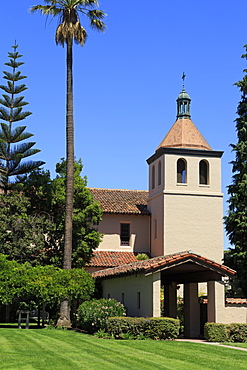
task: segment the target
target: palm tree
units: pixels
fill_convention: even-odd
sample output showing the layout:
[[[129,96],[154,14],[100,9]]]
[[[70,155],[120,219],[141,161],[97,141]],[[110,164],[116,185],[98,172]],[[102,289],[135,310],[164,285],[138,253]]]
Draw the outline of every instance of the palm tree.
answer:
[[[72,241],[72,222],[73,204],[74,182],[74,131],[73,108],[73,82],[72,61],[73,41],[83,46],[87,37],[87,32],[81,24],[79,14],[85,15],[89,19],[91,27],[99,31],[104,31],[106,27],[103,21],[106,14],[101,10],[97,9],[99,5],[98,0],[43,0],[48,5],[38,5],[34,6],[29,10],[32,12],[39,12],[44,15],[53,17],[60,16],[60,23],[57,28],[55,36],[56,44],[66,45],[67,49],[67,83],[66,106],[66,195],[65,222],[64,257],[63,269],[71,269]],[[60,309],[61,325],[65,325],[67,319],[70,324],[68,302]]]

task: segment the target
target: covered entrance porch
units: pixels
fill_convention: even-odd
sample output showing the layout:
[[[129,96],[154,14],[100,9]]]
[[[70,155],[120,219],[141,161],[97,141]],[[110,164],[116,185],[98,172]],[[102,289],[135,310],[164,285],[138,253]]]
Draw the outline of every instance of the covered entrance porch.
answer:
[[[125,304],[128,316],[138,316],[157,317],[161,316],[161,307],[160,303],[161,291],[161,287],[164,286],[164,316],[177,318],[177,288],[178,284],[183,284],[184,289],[184,333],[187,338],[196,338],[200,336],[202,325],[201,320],[200,305],[198,295],[198,284],[202,282],[206,283],[207,287],[207,313],[205,321],[212,322],[224,322],[225,302],[225,298],[223,277],[232,276],[236,273],[229,268],[225,266],[190,252],[182,252],[172,255],[152,258],[148,260],[134,262],[121,266],[95,272],[91,275],[101,281],[102,289],[104,298],[113,298]]]

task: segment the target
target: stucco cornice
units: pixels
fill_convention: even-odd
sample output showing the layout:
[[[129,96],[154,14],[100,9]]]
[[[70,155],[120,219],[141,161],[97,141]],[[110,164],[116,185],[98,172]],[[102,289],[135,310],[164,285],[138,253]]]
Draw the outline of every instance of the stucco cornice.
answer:
[[[209,193],[201,191],[203,192],[199,192],[191,191],[182,192],[178,190],[179,191],[174,190],[168,191],[170,190],[165,190],[164,189],[163,194],[168,195],[174,195],[191,196],[195,197],[193,196],[214,197],[218,197],[223,198],[224,194],[223,193],[211,192]]]
[[[197,149],[176,148],[168,148],[162,147],[158,149],[157,149],[155,153],[150,157],[147,159],[147,163],[150,164],[163,155],[167,154],[183,156],[195,156],[207,158],[212,157],[221,158],[224,152],[222,151],[213,151]]]

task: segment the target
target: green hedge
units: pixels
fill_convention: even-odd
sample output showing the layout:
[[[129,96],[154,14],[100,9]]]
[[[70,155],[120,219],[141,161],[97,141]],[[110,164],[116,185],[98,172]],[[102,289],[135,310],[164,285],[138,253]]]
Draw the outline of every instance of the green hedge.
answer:
[[[230,340],[233,342],[247,342],[247,324],[232,323],[230,326]]]
[[[229,341],[230,337],[230,334],[229,325],[217,323],[206,323],[204,327],[204,335],[206,340],[212,342],[225,342]]]
[[[133,317],[111,317],[108,320],[106,331],[112,336],[117,339],[123,339],[127,338],[136,339],[142,339],[146,338],[157,339],[174,339],[178,337],[180,324],[179,320],[171,318],[155,318]]]
[[[247,324],[235,323],[230,324],[212,323],[206,323],[204,327],[204,333],[205,339],[211,342],[247,342]]]

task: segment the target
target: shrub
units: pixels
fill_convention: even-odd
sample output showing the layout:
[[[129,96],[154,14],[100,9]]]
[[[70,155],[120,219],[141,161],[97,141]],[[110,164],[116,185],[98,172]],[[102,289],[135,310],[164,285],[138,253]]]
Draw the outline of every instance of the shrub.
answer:
[[[81,304],[78,310],[78,327],[88,332],[89,333],[93,333],[99,330],[105,330],[107,322],[109,317],[126,315],[126,310],[123,304],[113,299],[100,299],[96,300],[86,301]]]
[[[226,324],[216,323],[206,323],[204,327],[204,335],[206,340],[212,342],[226,342],[230,341],[230,326]]]
[[[247,324],[233,323],[231,324],[230,325],[230,340],[233,342],[247,342]]]
[[[141,261],[142,260],[148,260],[149,258],[149,256],[147,254],[143,253],[139,253],[136,257],[136,259]]]
[[[128,337],[135,339],[145,339],[149,338],[154,339],[174,339],[178,337],[179,331],[179,327],[180,325],[179,320],[171,318],[154,318],[132,317],[112,317],[108,319],[107,332],[113,335],[117,339],[125,339]]]

